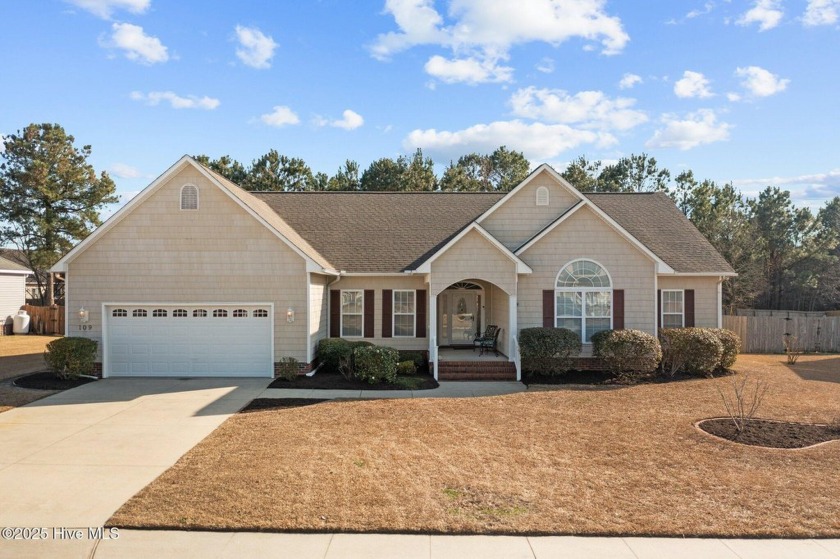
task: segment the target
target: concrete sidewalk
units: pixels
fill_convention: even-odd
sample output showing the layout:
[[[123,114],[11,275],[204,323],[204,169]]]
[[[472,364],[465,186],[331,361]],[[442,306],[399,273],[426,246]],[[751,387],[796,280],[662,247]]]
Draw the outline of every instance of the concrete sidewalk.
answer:
[[[120,530],[117,539],[90,541],[0,542],[0,557],[93,557],[100,559],[156,558],[237,559],[244,557],[267,557],[297,559],[471,559],[656,559],[840,559],[840,540],[800,540],[637,538],[615,538],[558,536],[554,537],[394,535],[371,534],[296,534],[154,531]]]
[[[438,388],[426,390],[331,390],[309,389],[266,389],[257,397],[266,398],[306,398],[329,399],[348,398],[359,399],[410,398],[456,398],[494,396],[528,391],[528,387],[520,382],[512,381],[441,381]]]

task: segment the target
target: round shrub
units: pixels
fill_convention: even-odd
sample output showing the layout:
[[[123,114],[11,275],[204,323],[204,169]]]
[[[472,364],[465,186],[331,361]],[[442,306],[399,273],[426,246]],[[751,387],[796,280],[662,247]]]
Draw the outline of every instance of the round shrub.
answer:
[[[316,354],[325,372],[330,373],[336,373],[341,372],[342,363],[350,360],[353,350],[350,342],[340,338],[327,338],[319,341],[316,352]]]
[[[48,343],[44,355],[45,360],[51,369],[56,372],[58,377],[64,379],[77,378],[81,375],[89,375],[93,373],[97,349],[97,342],[86,338],[74,337],[63,337]]]
[[[397,366],[397,375],[402,376],[407,376],[414,375],[417,369],[416,363],[412,360],[407,360],[403,361],[400,361]]]
[[[722,352],[720,360],[716,369],[723,370],[728,370],[734,365],[740,350],[741,342],[740,338],[737,334],[730,330],[729,329],[710,329],[722,344]]]
[[[519,334],[520,355],[523,369],[531,374],[552,375],[561,374],[569,370],[572,365],[572,358],[579,354],[582,346],[580,338],[576,333],[564,328],[556,328],[537,327],[522,329]]]
[[[659,335],[663,353],[663,366],[666,372],[673,376],[676,372],[681,371],[691,375],[708,375],[714,372],[720,362],[723,351],[723,345],[711,329],[703,328],[660,329]]]
[[[356,377],[371,384],[382,382],[395,383],[397,376],[397,370],[399,355],[397,350],[389,347],[373,346],[358,346],[353,353],[354,371]]]
[[[653,336],[642,331],[629,329],[627,330],[612,330],[601,332],[593,348],[594,356],[602,358],[610,371],[621,376],[632,376],[653,372],[661,361],[662,353],[659,341]]]

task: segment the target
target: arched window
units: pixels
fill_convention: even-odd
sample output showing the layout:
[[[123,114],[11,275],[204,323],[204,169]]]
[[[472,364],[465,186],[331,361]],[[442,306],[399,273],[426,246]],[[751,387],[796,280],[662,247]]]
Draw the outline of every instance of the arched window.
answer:
[[[134,309],[132,312],[132,316],[136,318],[139,317],[147,317],[147,311],[144,309]]]
[[[536,189],[536,206],[549,206],[549,192],[548,188],[544,186],[541,186]]]
[[[112,312],[112,316],[115,317],[127,317],[128,315],[127,310],[125,309],[114,309]]]
[[[233,311],[232,316],[241,318],[242,317],[248,317],[248,311],[244,309],[237,309]]]
[[[555,326],[569,329],[579,334],[583,343],[590,343],[595,333],[612,328],[612,283],[609,275],[605,269],[595,262],[588,260],[575,260],[565,265],[558,274],[555,289]]]
[[[193,310],[193,317],[198,318],[202,318],[207,317],[208,313],[207,314],[207,310],[203,309],[195,309],[197,310]]]
[[[164,309],[154,309],[152,313],[153,318],[154,317],[167,317],[167,311]]]
[[[199,201],[198,194],[198,188],[193,185],[185,185],[181,188],[180,199],[180,210],[198,210],[198,205]]]
[[[187,317],[188,313],[186,309],[175,309],[172,314],[173,317]]]
[[[213,312],[213,317],[216,318],[226,318],[228,315],[228,311],[223,309],[215,309]]]

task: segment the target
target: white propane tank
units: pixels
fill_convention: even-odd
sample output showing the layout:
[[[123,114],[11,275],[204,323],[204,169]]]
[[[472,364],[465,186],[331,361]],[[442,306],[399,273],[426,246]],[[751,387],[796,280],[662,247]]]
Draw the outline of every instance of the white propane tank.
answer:
[[[31,319],[26,310],[20,310],[17,314],[13,319],[13,334],[29,334],[30,319]]]

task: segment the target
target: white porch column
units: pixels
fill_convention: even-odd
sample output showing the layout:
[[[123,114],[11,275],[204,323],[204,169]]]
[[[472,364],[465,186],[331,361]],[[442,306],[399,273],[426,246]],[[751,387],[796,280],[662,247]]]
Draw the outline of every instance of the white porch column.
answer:
[[[508,331],[509,338],[508,347],[509,361],[515,362],[516,368],[516,380],[521,381],[521,372],[518,342],[517,338],[518,334],[518,318],[517,297],[516,293],[509,295],[509,307],[508,311],[509,317]]]
[[[435,381],[439,374],[438,359],[437,336],[437,295],[433,293],[430,284],[429,293],[429,313],[428,311],[429,321],[428,331],[429,337],[429,360],[433,367]]]

